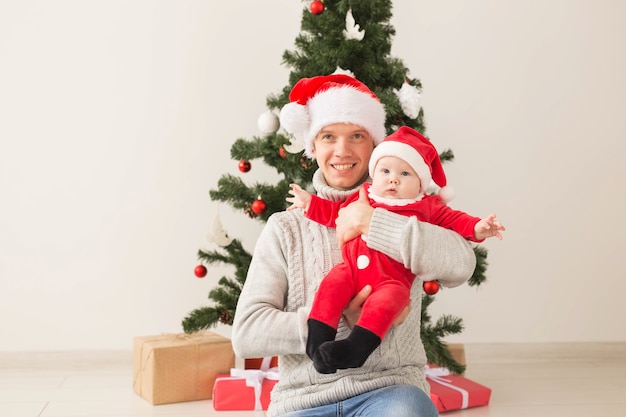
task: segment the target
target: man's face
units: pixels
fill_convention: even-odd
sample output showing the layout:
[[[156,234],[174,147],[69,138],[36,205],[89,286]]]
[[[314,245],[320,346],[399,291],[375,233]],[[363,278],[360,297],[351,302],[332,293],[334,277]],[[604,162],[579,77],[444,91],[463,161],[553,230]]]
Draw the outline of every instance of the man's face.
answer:
[[[350,124],[336,123],[323,127],[314,139],[312,152],[321,170],[328,185],[336,189],[349,190],[364,182],[368,177],[368,162],[375,145],[370,134],[361,126]]]

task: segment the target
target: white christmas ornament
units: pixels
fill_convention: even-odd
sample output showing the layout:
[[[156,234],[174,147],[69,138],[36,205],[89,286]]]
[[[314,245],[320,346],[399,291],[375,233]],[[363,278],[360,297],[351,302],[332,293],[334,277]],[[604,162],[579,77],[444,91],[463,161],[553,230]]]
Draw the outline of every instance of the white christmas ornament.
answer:
[[[401,105],[402,110],[407,117],[414,119],[418,116],[421,106],[421,97],[419,91],[416,87],[409,84],[410,83],[405,82],[402,86],[400,90],[395,89],[394,92],[397,96]]]
[[[342,68],[338,66],[334,72],[332,73],[335,74],[346,75],[356,78],[353,72],[349,70],[343,69]]]
[[[268,110],[260,115],[257,122],[259,130],[264,134],[268,135],[276,132],[279,128],[280,124],[278,116],[271,111]]]
[[[304,150],[304,144],[302,140],[299,140],[294,137],[291,137],[291,140],[289,144],[287,144],[283,145],[283,148],[288,152],[292,154],[295,154],[300,152]]]
[[[210,243],[214,243],[222,247],[228,246],[231,243],[233,239],[229,237],[227,233],[224,229],[218,216],[216,216],[214,220],[212,230],[207,236],[207,241]]]
[[[360,30],[360,26],[356,23],[352,13],[351,9],[349,9],[346,15],[346,28],[343,32],[345,39],[349,40],[352,39],[360,41],[364,38],[365,33],[364,30]]]

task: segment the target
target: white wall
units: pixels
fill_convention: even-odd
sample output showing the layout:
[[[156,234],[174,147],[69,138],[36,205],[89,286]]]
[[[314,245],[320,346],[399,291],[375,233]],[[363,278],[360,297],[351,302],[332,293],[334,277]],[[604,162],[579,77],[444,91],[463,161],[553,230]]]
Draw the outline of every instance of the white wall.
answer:
[[[181,331],[180,322],[189,311],[208,302],[207,294],[219,277],[232,272],[226,267],[212,267],[207,278],[198,281],[193,275],[197,251],[218,212],[226,229],[252,249],[261,225],[225,205],[209,201],[208,192],[223,173],[241,174],[228,154],[233,140],[257,134],[256,118],[265,110],[265,97],[286,85],[289,71],[280,64],[283,50],[291,48],[300,26],[301,2],[294,0],[262,2],[25,0],[0,2],[0,350],[130,349],[133,336]],[[392,23],[397,30],[393,51],[422,82],[428,133],[439,148],[452,147],[457,161],[447,166],[449,181],[458,193],[452,206],[483,216],[494,210],[508,228],[504,241],[489,241],[489,281],[479,289],[464,287],[442,292],[433,306],[433,314],[451,313],[465,318],[466,331],[452,340],[465,342],[626,341],[625,315],[626,269],[621,259],[626,228],[624,184],[626,52],[622,46],[626,5],[616,0],[431,2],[396,0]],[[271,170],[256,163],[245,180],[272,180]],[[229,335],[227,326],[217,331]]]

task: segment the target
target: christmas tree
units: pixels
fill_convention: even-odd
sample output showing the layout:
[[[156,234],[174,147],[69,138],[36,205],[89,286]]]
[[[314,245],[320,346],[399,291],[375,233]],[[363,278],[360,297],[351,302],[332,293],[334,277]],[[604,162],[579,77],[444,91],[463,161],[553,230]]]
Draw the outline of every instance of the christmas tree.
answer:
[[[251,169],[251,161],[260,160],[277,171],[277,184],[261,183],[247,184],[239,177],[228,174],[219,179],[216,189],[210,190],[210,199],[227,203],[254,219],[265,222],[271,214],[286,209],[289,183],[297,183],[304,187],[310,184],[317,165],[291,144],[290,137],[281,133],[277,114],[288,101],[288,94],[298,79],[333,73],[344,73],[354,76],[373,90],[384,105],[387,113],[386,126],[388,134],[404,124],[425,134],[424,112],[420,104],[421,82],[411,76],[402,61],[390,55],[392,38],[396,32],[389,22],[392,15],[392,5],[390,0],[373,0],[357,2],[346,0],[315,0],[307,3],[303,10],[300,33],[295,40],[295,49],[283,52],[283,63],[291,70],[288,83],[280,93],[269,95],[266,100],[268,111],[257,119],[262,135],[249,139],[238,138],[231,148],[231,158],[239,163],[239,170],[244,173]],[[231,239],[216,218],[210,240],[215,243],[215,250],[199,249],[198,256],[201,263],[196,269],[196,275],[205,276],[207,264],[221,263],[235,266],[234,277],[222,277],[209,295],[214,305],[196,308],[182,322],[184,331],[188,333],[214,327],[218,322],[231,325],[240,291],[245,281],[251,257],[238,239]],[[443,340],[445,336],[463,332],[462,318],[444,315],[433,322],[428,310],[437,289],[425,288],[422,304],[421,337],[430,363],[446,367],[456,373],[462,373],[465,367],[454,360]],[[485,281],[486,250],[476,245],[477,267],[468,284],[473,287]],[[440,155],[442,162],[453,161],[452,150],[444,150]]]

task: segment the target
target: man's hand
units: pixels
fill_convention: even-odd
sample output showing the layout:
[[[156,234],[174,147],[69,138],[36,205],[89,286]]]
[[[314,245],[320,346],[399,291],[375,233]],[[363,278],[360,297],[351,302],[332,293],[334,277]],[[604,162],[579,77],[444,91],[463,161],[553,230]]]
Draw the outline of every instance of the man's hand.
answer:
[[[343,314],[345,320],[349,327],[352,329],[357,322],[360,316],[363,304],[372,292],[372,288],[370,285],[366,285],[351,301],[348,306],[344,309]],[[403,323],[411,312],[411,306],[409,301],[409,303],[394,320],[393,326],[397,326]]]
[[[360,316],[363,304],[369,295],[371,294],[372,288],[370,285],[366,285],[350,302],[343,312],[344,319],[350,328],[353,328]]]
[[[360,188],[359,199],[339,210],[336,222],[336,234],[339,248],[342,248],[345,243],[361,235],[367,235],[369,231],[369,226],[374,209],[370,204],[364,188]]]

